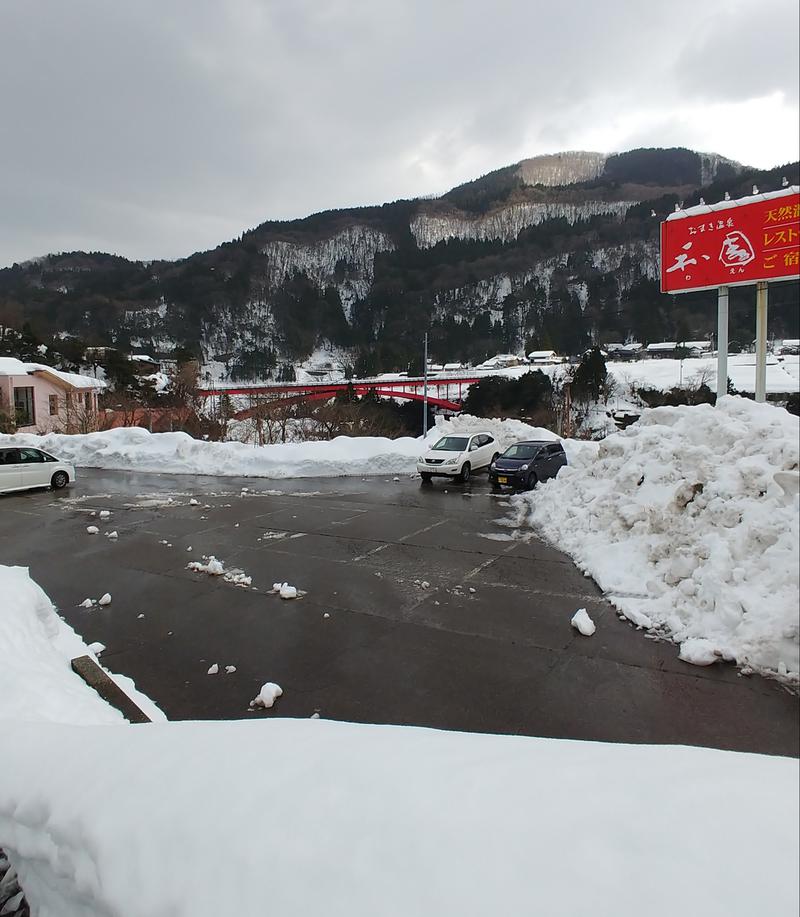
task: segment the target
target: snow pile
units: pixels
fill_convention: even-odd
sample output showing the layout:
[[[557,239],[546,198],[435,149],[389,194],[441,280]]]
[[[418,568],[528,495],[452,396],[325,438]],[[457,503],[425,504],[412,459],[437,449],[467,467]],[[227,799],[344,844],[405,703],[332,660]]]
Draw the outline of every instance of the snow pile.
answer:
[[[106,703],[70,669],[70,659],[98,651],[99,643],[88,648],[80,638],[56,613],[51,602],[41,588],[32,581],[26,568],[0,566],[0,587],[2,618],[0,629],[0,720],[31,720],[64,723],[120,724],[125,722],[120,714]],[[114,681],[153,719],[164,719],[163,714],[143,695],[136,691],[132,680],[112,674]],[[10,746],[4,736],[2,741],[3,757]],[[2,732],[7,729],[3,721]],[[0,835],[0,848],[4,839]]]
[[[278,594],[283,599],[294,599],[298,597],[298,591],[296,587],[285,582],[281,583],[273,583],[272,592]]]
[[[798,913],[798,761],[690,747],[656,747],[443,732],[409,727],[364,726],[313,719],[261,719],[257,722],[156,724],[118,729],[10,724],[0,759],[0,841],[16,866],[33,912],[43,917],[170,914],[174,917],[347,914],[351,917],[423,917],[542,914],[557,917],[591,914],[632,917],[646,911],[650,917],[786,915]],[[654,876],[670,877],[653,894]]]
[[[662,408],[646,411],[638,423],[594,446],[596,458],[587,449],[555,478],[528,495],[515,498],[516,524],[537,526],[554,544],[570,553],[584,571],[592,575],[611,600],[634,623],[669,634],[676,643],[692,642],[681,657],[704,665],[712,655],[797,680],[800,661],[798,642],[798,610],[800,558],[797,489],[799,432],[798,419],[782,409],[736,397],[724,397],[717,406]]]
[[[338,437],[329,441],[278,444],[256,447],[234,442],[219,443],[196,440],[184,433],[151,433],[141,428],[119,428],[108,431],[78,435],[47,434],[43,436],[18,434],[12,439],[15,444],[39,447],[79,466],[121,470],[131,469],[153,472],[286,478],[396,473],[413,470],[422,447],[420,441],[410,437],[393,440],[381,437]],[[0,445],[13,441],[8,435],[0,435]]]
[[[280,444],[255,447],[236,442],[219,443],[196,440],[184,433],[152,433],[142,428],[134,427],[77,435],[49,434],[42,436],[30,434],[0,435],[0,445],[8,442],[39,447],[79,466],[120,470],[129,469],[154,472],[287,478],[400,473],[415,471],[418,456],[426,448],[422,438],[402,437],[394,440],[382,437],[338,437],[332,440]],[[552,432],[514,420],[488,420],[464,415],[450,420],[437,419],[437,425],[430,430],[426,442],[430,444],[443,435],[455,432],[487,431],[494,434],[502,450],[508,445],[521,439],[558,439]]]
[[[556,441],[560,437],[546,428],[533,426],[522,421],[513,419],[482,418],[464,414],[448,419],[436,416],[435,437],[428,437],[437,439],[441,436],[462,433],[489,432],[501,444],[503,451],[508,445],[521,440],[535,440]]]

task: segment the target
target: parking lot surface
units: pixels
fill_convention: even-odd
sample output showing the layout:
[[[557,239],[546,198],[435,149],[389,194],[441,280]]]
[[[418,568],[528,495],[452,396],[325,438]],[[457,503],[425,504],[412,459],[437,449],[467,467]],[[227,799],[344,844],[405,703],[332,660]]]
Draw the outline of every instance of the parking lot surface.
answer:
[[[77,485],[59,493],[46,491],[0,496],[0,563],[26,565],[65,618],[86,639],[107,645],[101,659],[109,669],[129,676],[173,719],[209,719],[265,716],[322,717],[348,721],[421,725],[449,729],[627,742],[680,743],[796,756],[798,752],[798,699],[781,685],[759,677],[742,677],[732,665],[697,668],[679,661],[675,645],[649,638],[619,618],[592,580],[583,576],[566,556],[529,534],[523,541],[502,524],[509,497],[493,495],[484,476],[465,486],[441,481],[427,488],[411,477],[276,481],[82,470]],[[210,554],[253,579],[247,588],[186,568]],[[284,693],[272,710],[253,712],[248,705],[265,681],[280,683]],[[598,625],[596,635],[586,639],[569,625],[573,613],[583,606]],[[286,601],[271,592],[276,582],[288,582],[302,591],[299,599]],[[79,603],[109,591],[113,598],[108,607],[81,608]],[[100,527],[99,535],[87,534],[90,523]],[[217,663],[220,674],[206,674]]]

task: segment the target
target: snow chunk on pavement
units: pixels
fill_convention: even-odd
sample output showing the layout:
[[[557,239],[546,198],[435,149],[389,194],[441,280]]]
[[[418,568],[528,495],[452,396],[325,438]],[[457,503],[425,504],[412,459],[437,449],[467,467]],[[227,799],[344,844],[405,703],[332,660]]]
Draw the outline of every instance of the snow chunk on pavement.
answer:
[[[294,599],[298,597],[298,588],[285,582],[283,583],[274,583],[272,591],[275,593],[279,594],[282,599]]]
[[[211,665],[207,671],[207,675],[214,675],[218,674],[219,670],[219,665],[215,663]]]
[[[88,608],[92,608],[96,603],[96,601],[92,599],[87,597],[80,603],[78,607]]]
[[[107,510],[103,510],[99,512],[99,518],[104,521],[106,521],[111,517],[112,513]]]
[[[112,603],[112,598],[110,593],[104,593],[98,601],[98,605],[102,606],[106,606]]]
[[[111,540],[117,540],[118,538],[118,532],[116,530],[109,532],[105,533],[107,538]]]
[[[227,674],[231,674],[236,672],[237,670],[236,666],[232,665],[226,665],[225,667],[225,671]]]
[[[213,576],[221,576],[224,581],[240,587],[249,587],[252,583],[252,577],[237,569],[226,569],[223,562],[212,555],[204,557],[205,563],[198,561],[188,563],[186,568],[196,572],[203,572]]]
[[[689,638],[680,644],[679,658],[688,663],[699,666],[707,666],[715,663],[720,657],[715,651],[714,643],[708,640],[701,638]]]
[[[99,528],[94,525],[90,525],[86,527],[86,532],[93,535],[99,533]]]
[[[213,576],[222,576],[225,572],[224,564],[212,555],[207,558],[207,562],[203,563],[199,561],[191,562],[187,565],[188,569],[198,572],[203,572]]]
[[[576,611],[571,620],[571,625],[580,632],[583,636],[590,636],[594,634],[596,630],[596,626],[584,607]]]
[[[107,648],[104,644],[100,642],[94,642],[89,644],[87,648],[90,652],[97,656],[98,656]]]
[[[271,708],[274,704],[275,700],[283,694],[282,688],[278,685],[269,681],[262,686],[258,695],[251,701],[251,706],[256,707]]]

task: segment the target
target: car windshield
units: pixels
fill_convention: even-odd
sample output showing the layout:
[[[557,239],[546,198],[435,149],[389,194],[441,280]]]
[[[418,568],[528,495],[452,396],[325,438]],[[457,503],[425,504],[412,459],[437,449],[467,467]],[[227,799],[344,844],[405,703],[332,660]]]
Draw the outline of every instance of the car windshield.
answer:
[[[541,447],[537,445],[523,443],[510,446],[503,455],[503,458],[518,459],[529,459],[534,457]]]
[[[444,436],[431,448],[435,451],[444,451],[461,452],[465,450],[467,446],[468,438],[456,436]]]

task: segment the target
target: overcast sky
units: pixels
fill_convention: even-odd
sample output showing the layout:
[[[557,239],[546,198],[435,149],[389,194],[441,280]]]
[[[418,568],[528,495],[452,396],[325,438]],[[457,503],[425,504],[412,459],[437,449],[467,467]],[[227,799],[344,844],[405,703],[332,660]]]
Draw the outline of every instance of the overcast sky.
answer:
[[[267,219],[301,217],[311,212],[439,192],[496,168],[542,153],[576,149],[619,151],[641,146],[683,146],[717,153],[763,168],[798,160],[798,0],[672,0],[664,4],[631,0],[476,0],[126,0],[0,0],[0,266],[50,252],[78,249],[110,251],[134,258],[180,257],[218,244]]]

